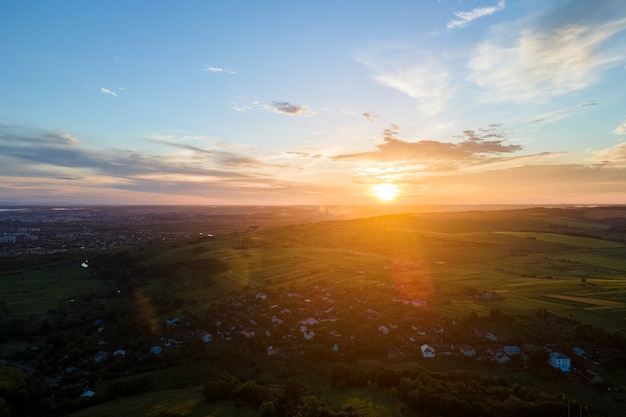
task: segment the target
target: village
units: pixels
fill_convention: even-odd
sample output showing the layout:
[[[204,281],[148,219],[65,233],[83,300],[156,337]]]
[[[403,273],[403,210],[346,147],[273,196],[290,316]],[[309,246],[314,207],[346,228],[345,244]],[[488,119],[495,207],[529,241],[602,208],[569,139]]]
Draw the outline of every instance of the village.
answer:
[[[183,308],[181,314],[158,320],[152,319],[138,323],[144,334],[124,335],[114,333],[123,326],[97,318],[89,327],[91,345],[85,348],[91,355],[64,355],[54,379],[57,395],[66,399],[98,395],[93,386],[100,380],[132,370],[142,371],[176,365],[189,360],[206,360],[234,349],[245,354],[254,361],[272,364],[290,363],[302,360],[335,363],[353,363],[363,358],[378,360],[382,366],[390,364],[428,366],[430,361],[461,360],[468,368],[501,366],[547,375],[551,378],[575,379],[603,390],[611,389],[597,370],[600,363],[612,355],[611,351],[594,347],[590,341],[580,340],[580,346],[573,345],[566,325],[556,324],[564,333],[553,333],[555,340],[520,340],[497,334],[490,329],[491,318],[448,319],[434,313],[426,300],[398,295],[398,287],[381,285],[374,292],[366,288],[335,289],[331,283],[323,282],[311,286],[308,290],[280,288],[242,294],[210,307],[203,316]],[[46,356],[45,347],[36,353]]]

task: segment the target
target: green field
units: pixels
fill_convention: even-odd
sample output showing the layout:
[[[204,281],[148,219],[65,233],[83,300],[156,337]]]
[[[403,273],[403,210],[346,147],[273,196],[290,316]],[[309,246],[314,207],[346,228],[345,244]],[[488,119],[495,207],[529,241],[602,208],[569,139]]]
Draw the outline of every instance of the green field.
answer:
[[[370,331],[382,324],[398,328],[391,343],[378,334],[366,334],[353,342],[327,337],[334,324],[323,324],[327,344],[338,340],[358,352],[361,344],[374,345],[376,359],[352,358],[351,366],[403,368],[417,364],[439,372],[453,371],[458,365],[485,376],[501,372],[491,367],[452,360],[383,362],[387,343],[403,344],[410,349],[409,336],[415,336],[414,347],[422,343],[411,324],[427,327],[431,318],[440,317],[447,323],[489,318],[493,313],[525,318],[513,325],[507,320],[491,322],[492,330],[505,340],[520,342],[535,337],[544,343],[559,342],[551,329],[534,329],[533,315],[542,311],[612,333],[626,335],[626,249],[622,237],[598,219],[556,217],[530,210],[521,212],[412,214],[298,225],[212,238],[173,242],[95,256],[89,270],[80,267],[81,259],[15,268],[0,278],[0,289],[5,307],[5,320],[42,318],[41,327],[55,308],[71,311],[67,300],[101,289],[100,295],[80,299],[84,309],[68,315],[84,314],[82,334],[92,335],[99,308],[116,303],[120,310],[109,315],[123,321],[134,313],[151,333],[141,335],[141,341],[118,340],[115,345],[144,352],[168,330],[164,320],[176,316],[194,321],[190,328],[178,331],[177,338],[204,326],[217,335],[216,320],[239,304],[241,314],[225,318],[233,329],[258,320],[257,334],[251,341],[243,340],[241,349],[215,343],[209,348],[189,348],[202,361],[184,361],[185,353],[171,352],[174,366],[148,370],[155,384],[147,391],[88,408],[72,416],[257,416],[259,411],[248,404],[236,406],[233,401],[203,402],[202,384],[229,365],[248,378],[259,378],[278,392],[286,380],[276,375],[288,373],[315,391],[332,410],[352,409],[363,415],[400,416],[388,391],[359,388],[339,388],[329,385],[329,370],[315,369],[302,355],[330,350],[322,344],[301,345],[284,338],[278,340],[290,360],[272,362],[265,356],[266,330],[274,331],[270,318],[275,314],[289,320],[288,327],[299,328],[298,318],[279,314],[286,306],[304,316],[307,302],[335,318],[343,333]],[[0,350],[6,354],[33,344],[54,343],[44,336],[5,341]],[[135,372],[125,376],[102,378],[88,385],[97,392],[105,394],[114,383],[123,383],[144,374]],[[283,300],[256,305],[256,294],[265,291]],[[286,294],[299,293],[315,298],[317,291],[329,291],[326,299],[290,299]],[[531,385],[539,382],[523,370],[509,375]],[[399,302],[414,299],[426,302],[426,308],[407,306]],[[472,337],[471,326],[454,330],[457,337]],[[624,376],[614,375],[612,380],[622,385]],[[364,313],[372,303],[378,311]],[[111,324],[121,330],[128,329],[119,323]],[[253,315],[263,308],[265,316]],[[332,295],[334,306],[326,302]],[[251,308],[241,305],[244,298]]]
[[[81,267],[81,260],[77,259],[74,263],[55,263],[50,265],[30,267],[26,264],[20,270],[0,275],[0,301],[5,302],[9,312],[12,316],[27,316],[31,314],[38,315],[43,314],[47,311],[56,307],[61,300],[67,300],[104,287],[100,280],[90,278],[87,270]]]

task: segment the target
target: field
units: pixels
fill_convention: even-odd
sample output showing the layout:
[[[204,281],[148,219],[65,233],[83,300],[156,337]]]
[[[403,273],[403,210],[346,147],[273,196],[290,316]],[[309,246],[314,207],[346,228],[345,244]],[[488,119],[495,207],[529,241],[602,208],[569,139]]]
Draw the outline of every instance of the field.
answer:
[[[497,212],[438,213],[417,215],[396,215],[354,220],[326,222],[289,226],[252,233],[148,247],[136,252],[146,266],[154,269],[156,276],[144,284],[146,294],[164,292],[185,300],[194,299],[194,310],[201,311],[209,305],[242,289],[289,287],[305,287],[322,279],[350,287],[385,283],[396,284],[418,281],[431,290],[427,295],[432,306],[444,314],[461,317],[473,311],[483,314],[494,308],[514,313],[540,309],[566,315],[614,331],[626,331],[626,249],[622,240],[617,242],[602,219],[615,210],[598,213],[591,210],[567,216],[567,211],[522,210]],[[0,277],[0,295],[12,317],[42,314],[59,302],[102,287],[101,280],[90,279],[87,271],[79,266],[82,258],[48,265],[25,265]],[[185,268],[185,262],[219,259],[229,267],[207,281],[202,270]],[[471,299],[456,296],[467,291],[492,292],[498,296],[491,300]],[[158,272],[169,266],[168,279],[158,279]],[[573,235],[594,233],[594,238]],[[589,299],[582,303],[580,297]]]
[[[56,308],[60,300],[68,300],[74,297],[102,288],[104,284],[99,280],[91,279],[87,271],[81,267],[82,260],[77,259],[72,262],[57,262],[47,265],[30,266],[26,264],[16,271],[7,272],[0,274],[0,291],[9,313],[15,317],[24,317],[32,314],[37,315],[43,314],[50,309]]]
[[[545,312],[626,337],[626,238],[606,215],[537,209],[496,212],[409,214],[285,226],[277,228],[170,242],[94,255],[89,268],[80,268],[81,258],[13,267],[0,278],[0,292],[9,319],[41,317],[42,324],[55,308],[69,307],[68,301],[102,289],[96,299],[82,297],[86,309],[95,311],[81,332],[91,334],[98,304],[119,303],[121,309],[110,317],[127,317],[120,313],[146,315],[163,333],[168,317],[188,317],[196,322],[188,330],[205,327],[215,335],[221,332],[214,318],[225,316],[232,328],[255,321],[256,337],[221,358],[224,347],[189,347],[202,361],[181,361],[182,353],[172,352],[173,366],[147,372],[156,381],[151,389],[76,412],[72,416],[205,416],[258,415],[258,409],[228,401],[203,402],[203,383],[227,366],[234,366],[247,378],[258,378],[278,390],[286,383],[285,373],[307,385],[333,410],[355,410],[362,415],[400,415],[388,390],[346,387],[339,389],[329,382],[330,369],[317,369],[297,355],[313,354],[327,359],[323,345],[291,347],[285,363],[268,360],[265,351],[273,316],[288,310],[337,312],[336,322],[346,334],[380,324],[399,327],[393,343],[404,343],[416,330],[402,320],[426,326],[432,317],[444,317],[443,322],[467,323],[474,318],[487,318],[495,314],[530,317],[538,312]],[[370,358],[351,358],[350,366],[372,369],[383,366],[393,369],[414,365],[409,361],[383,362],[387,342],[379,335],[364,335],[363,342],[345,342],[354,352],[361,352],[360,343],[368,344]],[[531,321],[514,328],[506,321],[491,323],[492,329],[506,340],[523,342],[527,337],[548,338],[551,330],[535,331]],[[435,372],[450,372],[461,366],[477,374],[503,375],[501,369],[451,360],[417,363]],[[520,369],[509,369],[507,375],[526,384],[539,385],[544,389],[579,389],[571,382],[548,383]],[[256,296],[264,292],[275,294],[309,294],[300,301],[284,296],[279,307],[268,300],[261,318]],[[89,385],[97,392],[107,392],[113,383],[126,383],[138,375],[108,376]],[[143,335],[140,341],[116,340],[117,345],[146,353],[154,335]],[[23,340],[5,340],[0,349],[4,354],[29,345]],[[423,301],[428,308],[407,310],[398,301]],[[344,308],[327,308],[331,291]],[[623,374],[606,375],[614,385],[624,384]],[[32,337],[28,343],[51,343],[48,336]],[[454,334],[466,337],[472,329],[456,329]],[[362,313],[372,303],[380,307],[377,312]],[[597,394],[580,394],[599,403],[603,402]],[[300,325],[294,317],[288,326],[297,329]],[[289,342],[273,337],[287,349]],[[419,317],[425,309],[433,316]],[[240,304],[245,298],[251,307]]]

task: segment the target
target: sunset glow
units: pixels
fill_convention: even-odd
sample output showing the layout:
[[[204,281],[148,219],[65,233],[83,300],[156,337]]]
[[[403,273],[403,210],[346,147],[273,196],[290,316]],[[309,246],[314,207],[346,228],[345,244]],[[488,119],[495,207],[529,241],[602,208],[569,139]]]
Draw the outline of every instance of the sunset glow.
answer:
[[[626,203],[626,95],[617,93],[626,90],[626,3],[614,1],[458,1],[330,2],[236,2],[194,2],[184,7],[174,1],[151,7],[115,0],[108,2],[38,2],[35,8],[24,2],[2,2],[0,38],[9,40],[3,48],[3,75],[0,80],[0,202],[100,204],[140,201],[148,204],[348,204],[364,196],[363,185],[393,183],[397,190],[373,191],[377,198],[396,204],[398,190],[402,190],[402,204],[603,204]]]
[[[379,199],[383,201],[389,201],[394,199],[398,195],[399,191],[397,186],[393,184],[385,183],[377,184],[372,187],[372,193]]]

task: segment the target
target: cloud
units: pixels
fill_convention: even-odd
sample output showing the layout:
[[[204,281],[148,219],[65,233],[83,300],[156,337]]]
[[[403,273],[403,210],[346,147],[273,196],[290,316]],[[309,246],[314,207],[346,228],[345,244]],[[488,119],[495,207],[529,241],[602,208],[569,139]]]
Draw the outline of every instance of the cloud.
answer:
[[[69,172],[73,170],[82,176],[86,171],[92,175],[131,179],[136,176],[164,173],[193,176],[241,178],[251,175],[243,170],[221,169],[220,165],[228,166],[257,165],[255,161],[237,153],[225,151],[217,151],[211,154],[212,158],[208,161],[198,158],[180,158],[176,155],[160,155],[140,154],[134,151],[115,149],[91,150],[80,146],[80,142],[70,135],[61,132],[0,125],[0,156],[21,162],[24,171],[32,169],[40,173],[48,169],[50,178],[58,177],[58,169],[64,169],[64,177],[75,176]],[[11,175],[11,171],[4,164],[0,164],[0,175]],[[201,148],[185,146],[196,153],[202,152]]]
[[[624,123],[622,124],[612,131],[612,133],[619,135],[626,135],[626,123]]]
[[[111,95],[115,97],[119,96],[113,91],[107,88],[102,87],[100,90],[102,93]]]
[[[466,12],[462,11],[458,11],[454,13],[458,19],[449,21],[447,25],[447,29],[454,29],[464,27],[474,20],[486,16],[491,15],[505,8],[505,1],[501,0],[494,6],[487,7],[475,8],[470,11]]]
[[[229,68],[224,68],[211,66],[207,66],[202,70],[206,72],[217,73],[237,74],[237,72]]]
[[[361,115],[368,121],[371,122],[373,122],[376,115],[370,112],[366,112]]]
[[[590,18],[564,19],[562,14],[568,12],[558,9],[535,25],[518,31],[515,26],[502,25],[492,32],[491,38],[480,43],[473,51],[468,66],[471,72],[468,79],[483,89],[483,100],[497,102],[510,101],[520,103],[562,95],[581,90],[596,82],[603,71],[625,60],[624,49],[618,46],[611,48],[611,39],[626,28],[626,19],[607,21],[596,21]],[[593,7],[596,3],[582,2],[587,7]],[[581,13],[586,12],[578,7],[575,12]]]
[[[374,77],[376,81],[383,85],[393,88],[417,100],[418,109],[425,115],[432,116],[440,113],[453,93],[452,82],[452,77],[448,70],[440,64],[435,62],[431,63],[423,63],[403,66],[390,71],[383,72]]]
[[[430,169],[451,169],[458,166],[457,161],[466,164],[484,163],[501,154],[510,154],[522,150],[521,145],[504,143],[507,134],[503,131],[499,125],[492,125],[486,128],[482,128],[478,131],[467,130],[459,137],[463,140],[459,143],[445,142],[430,140],[422,140],[415,142],[408,142],[396,138],[399,132],[398,125],[393,125],[384,131],[383,143],[376,146],[377,151],[337,155],[334,160],[355,160],[385,162],[405,162],[409,161],[425,163],[430,165]]]
[[[588,101],[580,106],[584,107],[588,107],[595,106],[599,104],[596,100],[588,100]]]
[[[219,166],[243,168],[244,167],[258,167],[263,165],[263,162],[256,158],[248,155],[247,153],[253,150],[248,147],[240,147],[226,144],[210,138],[210,143],[211,147],[193,145],[179,141],[175,141],[170,138],[165,138],[152,136],[148,138],[151,142],[158,143],[171,147],[192,152],[187,158],[198,161],[206,161]],[[193,140],[199,138],[189,138]],[[186,140],[186,137],[181,140]]]
[[[622,166],[626,165],[626,143],[620,143],[613,147],[596,152],[593,157],[591,161],[604,165],[613,166],[618,165]]]
[[[532,123],[538,124],[539,123],[545,124],[554,122],[571,117],[579,113],[587,111],[591,111],[591,109],[599,104],[596,100],[590,100],[586,102],[581,104],[576,104],[566,107],[534,115],[532,118]]]
[[[310,108],[306,106],[296,105],[292,104],[288,102],[273,102],[264,106],[266,109],[272,111],[276,113],[284,114],[292,116],[295,116],[307,114],[311,115],[313,114]]]

